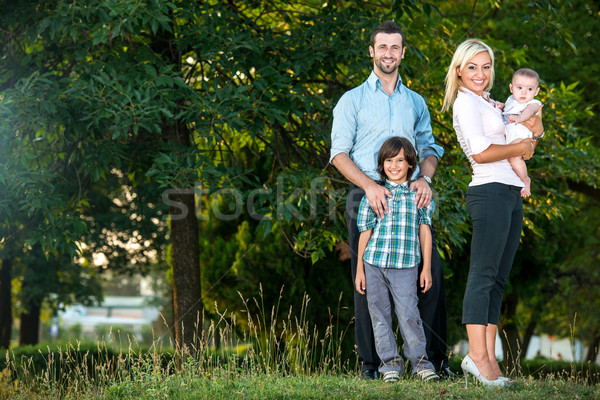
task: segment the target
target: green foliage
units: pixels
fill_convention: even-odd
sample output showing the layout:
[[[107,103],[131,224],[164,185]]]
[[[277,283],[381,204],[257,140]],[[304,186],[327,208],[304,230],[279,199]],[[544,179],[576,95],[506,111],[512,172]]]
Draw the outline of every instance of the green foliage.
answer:
[[[561,227],[561,232],[557,232],[555,236],[561,240],[551,246],[545,246],[549,249],[546,257],[551,257],[560,261],[547,271],[551,280],[538,283],[538,291],[536,295],[532,296],[536,302],[549,303],[548,294],[553,294],[553,298],[559,297],[561,301],[555,304],[547,305],[548,314],[540,316],[540,329],[564,337],[572,337],[591,340],[596,333],[600,322],[595,312],[598,308],[600,282],[598,274],[598,244],[600,216],[597,208],[591,207],[586,213],[586,219],[574,217],[569,225]],[[585,205],[588,200],[580,197],[578,203]]]
[[[89,264],[93,252],[101,251],[110,256],[108,267],[127,272],[146,271],[151,251],[165,268],[166,189],[194,190],[198,193],[203,301],[207,309],[241,310],[238,293],[253,293],[262,282],[267,304],[279,304],[279,290],[285,285],[281,308],[300,304],[305,291],[321,308],[308,318],[326,322],[343,289],[342,309],[351,301],[347,267],[337,259],[336,246],[345,240],[344,195],[348,183],[328,163],[332,108],[343,92],[361,83],[369,74],[368,34],[382,19],[394,18],[405,28],[408,50],[400,68],[404,83],[427,98],[436,138],[446,148],[435,181],[438,210],[435,221],[438,245],[446,266],[450,321],[454,321],[453,340],[458,337],[460,301],[464,288],[470,230],[464,199],[471,169],[455,138],[450,114],[440,112],[445,69],[456,46],[467,36],[479,36],[496,50],[497,79],[492,96],[504,101],[513,69],[528,65],[541,73],[546,135],[529,166],[534,195],[527,201],[523,249],[515,265],[510,290],[518,291],[530,317],[543,312],[563,317],[567,310],[549,310],[540,297],[551,279],[581,260],[565,257],[563,249],[579,249],[575,240],[562,233],[574,217],[591,221],[598,208],[599,160],[596,124],[598,58],[592,35],[598,24],[597,5],[586,2],[438,2],[394,1],[388,4],[344,2],[164,2],[149,0],[62,2],[21,1],[2,5],[0,39],[3,58],[0,72],[0,228],[4,254],[17,254],[38,243],[58,261],[79,251]],[[146,261],[129,265],[131,254],[122,246],[132,240],[152,243],[135,255]],[[598,244],[598,232],[578,224],[589,250]],[[56,272],[75,277],[76,264]],[[568,304],[581,304],[570,291]],[[593,269],[576,270],[593,278]]]
[[[541,79],[540,99],[544,104],[544,124],[547,135],[537,148],[535,157],[527,163],[533,183],[533,195],[525,201],[525,226],[521,249],[518,253],[506,292],[520,300],[517,315],[503,315],[504,322],[515,322],[524,336],[530,335],[538,325],[540,331],[556,334],[559,326],[561,335],[575,336],[589,343],[593,335],[591,326],[598,326],[598,320],[592,312],[579,313],[576,327],[571,331],[575,306],[566,313],[565,304],[589,302],[590,293],[575,289],[578,285],[567,277],[575,269],[580,282],[594,282],[595,278],[587,268],[577,266],[595,262],[586,249],[599,246],[600,238],[593,222],[598,211],[599,170],[598,135],[596,128],[598,96],[595,89],[598,74],[597,49],[586,40],[598,26],[598,7],[585,2],[516,2],[506,3],[459,2],[438,4],[441,14],[428,18],[413,18],[405,25],[410,45],[414,39],[418,64],[411,63],[418,74],[414,82],[417,91],[425,94],[430,106],[436,137],[444,145],[446,152],[436,175],[436,186],[441,210],[438,221],[439,245],[445,254],[446,273],[453,276],[447,282],[449,310],[459,310],[462,299],[455,296],[464,292],[468,259],[469,226],[462,195],[471,170],[455,140],[450,116],[439,113],[443,90],[441,86],[447,66],[456,46],[467,37],[479,37],[492,46],[496,57],[496,81],[491,96],[503,102],[508,95],[508,83],[514,71],[520,67],[530,67],[539,72]],[[410,33],[426,31],[433,32],[431,37],[411,38]],[[575,263],[572,257],[581,252],[586,254]],[[450,321],[456,318],[451,311]]]

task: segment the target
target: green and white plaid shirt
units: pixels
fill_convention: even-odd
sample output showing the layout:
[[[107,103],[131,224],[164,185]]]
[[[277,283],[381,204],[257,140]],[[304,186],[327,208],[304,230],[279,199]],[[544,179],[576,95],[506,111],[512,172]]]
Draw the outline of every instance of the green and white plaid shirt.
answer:
[[[365,195],[361,201],[357,222],[360,233],[373,228],[373,232],[364,254],[364,261],[374,266],[382,268],[410,268],[418,265],[421,260],[421,253],[419,235],[419,226],[425,224],[430,226],[434,207],[433,199],[428,206],[418,209],[415,203],[416,191],[411,192],[407,181],[400,185],[387,181],[385,185],[394,197],[387,199],[389,211],[383,218],[379,218],[371,208]]]

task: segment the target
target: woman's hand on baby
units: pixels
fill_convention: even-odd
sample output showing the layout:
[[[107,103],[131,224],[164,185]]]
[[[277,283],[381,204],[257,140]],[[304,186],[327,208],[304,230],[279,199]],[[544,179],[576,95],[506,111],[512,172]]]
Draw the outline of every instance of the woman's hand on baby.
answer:
[[[524,144],[524,147],[522,156],[523,160],[529,160],[533,155],[534,154],[536,141],[533,139],[523,139],[522,144]]]

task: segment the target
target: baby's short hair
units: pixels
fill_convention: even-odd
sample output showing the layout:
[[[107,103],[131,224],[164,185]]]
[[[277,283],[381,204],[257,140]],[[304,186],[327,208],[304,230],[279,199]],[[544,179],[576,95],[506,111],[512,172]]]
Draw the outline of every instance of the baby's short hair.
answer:
[[[540,80],[539,75],[535,70],[528,68],[521,68],[514,72],[512,79],[513,80],[518,76],[522,76],[537,80],[536,81],[538,87]]]

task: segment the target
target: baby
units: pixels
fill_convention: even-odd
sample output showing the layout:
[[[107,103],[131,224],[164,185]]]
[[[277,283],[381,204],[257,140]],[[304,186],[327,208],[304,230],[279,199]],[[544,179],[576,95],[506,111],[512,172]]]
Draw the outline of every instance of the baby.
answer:
[[[519,123],[527,120],[533,116],[539,109],[542,103],[534,98],[539,92],[539,74],[530,68],[521,68],[514,73],[511,84],[509,86],[512,94],[506,101],[504,108],[505,123],[507,123],[505,131],[507,144],[518,143],[527,138],[532,138],[533,135],[531,131]],[[531,195],[531,181],[528,176],[525,161],[520,157],[512,157],[509,161],[513,169],[525,185],[521,192],[522,197],[527,197]]]

